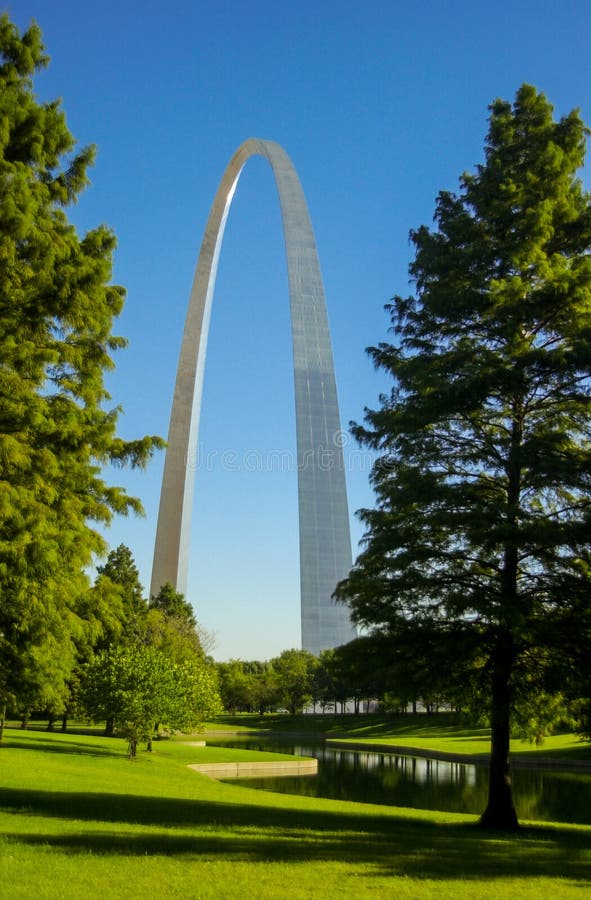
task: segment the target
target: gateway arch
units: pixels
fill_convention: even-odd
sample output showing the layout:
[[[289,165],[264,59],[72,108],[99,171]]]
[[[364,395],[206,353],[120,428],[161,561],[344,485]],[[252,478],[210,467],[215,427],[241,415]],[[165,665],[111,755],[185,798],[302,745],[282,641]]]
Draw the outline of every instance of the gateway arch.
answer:
[[[331,599],[337,583],[348,574],[352,563],[348,509],[335,376],[322,281],[314,235],[303,191],[294,167],[284,150],[275,142],[251,138],[240,146],[227,166],[214,200],[201,246],[189,302],[175,384],[161,494],[150,593],[154,596],[167,581],[186,594],[190,529],[201,401],[209,324],[218,263],[226,221],[240,174],[249,157],[260,154],[270,163],[278,189],[287,259],[294,369],[297,447],[302,647],[314,653],[345,643],[356,637],[346,609]]]

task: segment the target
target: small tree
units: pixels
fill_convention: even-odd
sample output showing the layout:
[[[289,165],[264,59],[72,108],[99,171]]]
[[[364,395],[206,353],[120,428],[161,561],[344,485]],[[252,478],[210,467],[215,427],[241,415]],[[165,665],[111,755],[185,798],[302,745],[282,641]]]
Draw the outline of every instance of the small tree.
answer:
[[[295,649],[287,649],[271,661],[271,668],[277,677],[278,697],[279,703],[289,709],[290,713],[294,715],[312,701],[313,695],[314,673],[318,665],[318,659],[308,651]]]
[[[220,694],[224,709],[232,715],[239,711],[251,711],[255,705],[255,692],[253,688],[254,676],[245,672],[243,661],[234,659],[226,662],[218,663],[216,667],[218,673],[220,688]]]
[[[82,688],[82,700],[88,716],[94,721],[112,718],[116,731],[129,741],[129,759],[135,758],[138,741],[150,742],[154,735],[155,723],[163,723],[171,730],[193,731],[207,717],[217,715],[221,710],[215,675],[210,667],[173,663],[165,654],[153,647],[138,645],[101,651],[87,669]]]
[[[333,708],[336,714],[340,703],[341,712],[344,712],[348,700],[353,697],[358,700],[357,688],[350,676],[351,672],[348,667],[343,665],[343,659],[337,649],[326,649],[320,653],[318,665],[315,669],[312,688],[314,706],[318,700],[322,704],[323,713],[327,706]]]
[[[396,633],[409,623],[426,623],[430,632],[458,634],[455,655],[463,654],[462,634],[478,641],[486,675],[492,732],[488,804],[480,822],[486,827],[516,828],[509,765],[510,720],[516,682],[525,685],[534,658],[569,648],[573,635],[587,630],[591,537],[591,203],[576,174],[584,161],[586,129],[576,111],[555,122],[547,99],[527,84],[518,91],[514,105],[500,100],[493,102],[483,164],[461,178],[459,194],[440,192],[435,213],[437,231],[422,227],[410,234],[417,253],[411,269],[417,296],[395,298],[389,309],[395,341],[369,349],[375,364],[391,374],[396,384],[377,410],[366,412],[367,427],[355,427],[357,438],[381,453],[372,475],[378,506],[360,512],[367,529],[364,549],[348,579],[338,589],[338,597],[350,603],[355,621]]]

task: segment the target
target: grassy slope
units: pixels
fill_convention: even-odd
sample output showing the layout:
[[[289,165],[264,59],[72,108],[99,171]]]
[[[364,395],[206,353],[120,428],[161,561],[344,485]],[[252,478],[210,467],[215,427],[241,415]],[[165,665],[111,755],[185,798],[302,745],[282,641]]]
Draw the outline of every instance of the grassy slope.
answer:
[[[154,893],[168,897],[231,898],[396,897],[407,898],[533,898],[546,891],[554,898],[580,898],[591,885],[591,827],[528,826],[517,836],[482,833],[471,817],[274,794],[216,782],[187,769],[187,764],[203,759],[204,749],[173,742],[158,743],[153,754],[142,753],[134,764],[126,761],[124,742],[97,737],[8,730],[0,756],[0,896],[16,898],[144,897]]]
[[[362,715],[358,716],[261,716],[244,715],[233,717],[222,717],[208,725],[208,730],[231,729],[241,732],[251,729],[271,729],[275,732],[323,733],[329,738],[428,750],[467,755],[488,754],[490,749],[489,729],[460,726],[453,715],[441,714],[430,716],[420,714],[399,716]],[[541,745],[537,746],[517,738],[511,741],[512,756],[551,757],[564,758],[568,760],[591,760],[591,742],[582,742],[576,734],[562,734],[548,736]]]

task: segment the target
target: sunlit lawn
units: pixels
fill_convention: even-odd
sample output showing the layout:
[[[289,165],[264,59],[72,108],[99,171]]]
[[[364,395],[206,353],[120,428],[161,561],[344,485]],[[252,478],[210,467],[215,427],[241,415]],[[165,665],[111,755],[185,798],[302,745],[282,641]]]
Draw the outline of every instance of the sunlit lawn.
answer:
[[[126,759],[124,741],[99,737],[8,730],[0,754],[0,896],[9,898],[177,897],[198,898],[305,898],[320,897],[485,898],[583,897],[591,887],[591,827],[527,825],[517,837],[481,832],[472,817],[275,794],[217,782],[187,769],[188,764],[230,752],[171,742],[157,743],[153,754],[142,753],[133,764]],[[250,755],[245,751],[231,751],[233,757]]]
[[[275,732],[311,732],[325,734],[328,739],[346,740],[457,754],[476,755],[487,755],[490,750],[489,729],[470,727],[457,723],[455,715],[442,713],[429,716],[425,714],[394,716],[369,715],[347,716],[307,715],[295,717],[242,715],[233,717],[226,716],[208,724],[208,730],[231,729],[239,732],[251,729],[271,729]],[[569,734],[548,735],[541,745],[537,746],[527,741],[516,738],[510,743],[512,756],[528,756],[591,761],[591,743],[580,739],[579,735]]]
[[[434,730],[427,728],[414,730],[410,733],[391,734],[368,736],[361,734],[349,739],[359,742],[435,751],[446,753],[471,755],[487,755],[490,751],[490,737],[487,729],[464,729],[451,727]],[[554,758],[563,757],[567,760],[588,759],[591,763],[591,747],[588,742],[582,742],[578,736],[573,734],[548,735],[539,746],[518,738],[511,740],[511,753],[514,760],[520,757],[535,757]]]

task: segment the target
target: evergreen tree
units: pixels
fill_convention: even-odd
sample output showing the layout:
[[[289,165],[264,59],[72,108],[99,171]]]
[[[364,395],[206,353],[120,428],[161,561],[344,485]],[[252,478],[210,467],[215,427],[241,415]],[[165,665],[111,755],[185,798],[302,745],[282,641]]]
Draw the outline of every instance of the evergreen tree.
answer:
[[[410,624],[457,636],[455,653],[462,654],[465,634],[478,641],[487,680],[492,731],[489,800],[481,821],[484,826],[514,828],[518,823],[512,800],[509,761],[510,718],[515,685],[535,684],[536,667],[542,667],[544,657],[570,645],[574,628],[588,634],[588,600],[591,547],[591,203],[576,174],[584,162],[586,129],[576,111],[555,122],[549,101],[531,86],[523,85],[513,104],[500,100],[493,102],[483,164],[461,178],[459,193],[440,192],[435,212],[436,231],[423,226],[410,234],[417,253],[410,269],[417,295],[395,298],[389,306],[395,343],[383,343],[369,350],[374,363],[394,377],[394,388],[377,409],[366,411],[366,427],[355,427],[357,438],[380,453],[372,477],[377,496],[377,508],[360,511],[367,529],[364,550],[347,580],[338,588],[338,597],[350,603],[355,621],[395,633]]]
[[[109,408],[103,375],[113,367],[112,353],[126,342],[112,333],[112,323],[123,307],[124,289],[110,284],[114,234],[102,225],[80,238],[65,214],[88,182],[87,170],[95,155],[92,146],[77,152],[59,101],[41,104],[34,95],[32,76],[47,64],[39,28],[34,24],[21,35],[5,14],[0,19],[0,626],[2,661],[0,668],[0,709],[18,695],[19,686],[35,653],[51,653],[63,660],[76,658],[72,644],[77,631],[84,626],[80,608],[88,589],[88,580],[80,574],[106,549],[104,540],[91,523],[107,524],[114,513],[141,512],[140,502],[102,480],[101,468],[108,464],[144,466],[160,439],[147,437],[126,443],[116,435],[118,408]]]
[[[106,625],[101,642],[105,647],[121,638],[128,641],[136,639],[145,629],[144,621],[149,608],[143,597],[143,588],[139,580],[139,573],[130,549],[121,543],[115,550],[111,550],[104,565],[97,566],[98,577],[94,588],[112,599],[113,606],[120,609],[120,618],[115,627]]]
[[[184,595],[176,591],[171,583],[167,583],[160,588],[158,595],[151,597],[149,604],[150,608],[159,610],[168,618],[173,619],[184,620],[189,623],[192,627],[196,627],[196,622],[192,605],[184,599]]]

